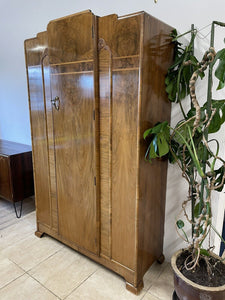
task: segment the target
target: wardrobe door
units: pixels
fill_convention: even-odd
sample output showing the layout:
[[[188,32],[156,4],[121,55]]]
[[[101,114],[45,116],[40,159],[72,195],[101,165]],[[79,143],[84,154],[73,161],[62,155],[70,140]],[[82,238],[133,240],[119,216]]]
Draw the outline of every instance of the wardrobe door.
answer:
[[[95,114],[95,97],[94,60],[96,44],[94,36],[95,26],[95,18],[90,11],[57,20],[49,23],[48,30],[49,54],[51,74],[52,104],[55,147],[56,169],[57,196],[58,202],[59,234],[68,241],[78,246],[86,249],[94,253],[98,253],[99,243],[98,210],[96,191],[96,175]]]
[[[136,249],[136,234],[137,184],[137,172],[138,164],[137,157],[138,151],[137,147],[138,141],[138,114],[139,92],[139,80],[140,76],[139,63],[141,15],[137,14],[136,16],[119,18],[115,15],[108,16],[100,18],[98,26],[99,38],[99,66],[100,88],[99,92],[100,96],[100,132],[101,136],[100,145],[100,154],[101,202],[101,251],[102,255],[109,257],[120,264],[125,266],[132,270],[135,270]]]

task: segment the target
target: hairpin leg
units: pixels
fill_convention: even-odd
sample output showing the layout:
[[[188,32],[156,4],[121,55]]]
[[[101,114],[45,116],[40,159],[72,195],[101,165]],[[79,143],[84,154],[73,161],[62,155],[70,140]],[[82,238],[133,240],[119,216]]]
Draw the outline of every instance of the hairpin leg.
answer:
[[[20,209],[18,212],[16,205],[14,201],[13,204],[15,212],[17,218],[21,218],[22,212],[23,199],[22,201],[21,199],[20,204]]]

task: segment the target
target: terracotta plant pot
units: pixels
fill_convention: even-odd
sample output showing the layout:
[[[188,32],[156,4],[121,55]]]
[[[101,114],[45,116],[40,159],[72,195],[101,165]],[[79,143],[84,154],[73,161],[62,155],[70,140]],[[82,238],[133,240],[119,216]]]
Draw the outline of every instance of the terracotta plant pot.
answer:
[[[225,300],[225,285],[218,287],[208,287],[200,285],[197,284],[186,278],[178,269],[176,265],[177,257],[181,254],[182,250],[178,250],[173,256],[171,260],[171,264],[173,269],[174,275],[174,285],[176,294],[179,300]],[[211,253],[214,257],[219,258],[216,255]],[[175,296],[174,294],[174,299],[178,299]]]

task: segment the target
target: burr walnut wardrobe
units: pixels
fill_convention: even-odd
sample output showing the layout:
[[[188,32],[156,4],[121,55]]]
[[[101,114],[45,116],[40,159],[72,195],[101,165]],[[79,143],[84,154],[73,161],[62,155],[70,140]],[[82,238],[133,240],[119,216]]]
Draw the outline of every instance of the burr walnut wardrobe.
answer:
[[[40,237],[45,233],[57,239],[116,272],[125,278],[127,289],[137,294],[143,286],[143,275],[154,261],[162,259],[167,165],[167,161],[145,162],[146,145],[142,133],[157,122],[170,118],[170,106],[165,92],[164,81],[168,67],[171,63],[173,54],[172,45],[169,36],[172,28],[144,12],[120,17],[114,14],[103,17],[96,17],[90,10],[49,22],[46,32],[38,33],[36,37],[25,41],[25,47],[33,154],[37,219],[37,228],[36,235]]]

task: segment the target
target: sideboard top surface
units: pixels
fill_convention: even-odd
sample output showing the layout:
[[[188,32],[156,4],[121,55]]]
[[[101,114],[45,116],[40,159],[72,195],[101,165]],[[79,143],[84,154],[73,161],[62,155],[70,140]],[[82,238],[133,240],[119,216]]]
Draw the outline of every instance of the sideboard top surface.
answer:
[[[28,152],[32,151],[32,150],[31,146],[19,143],[9,141],[5,140],[0,140],[0,154],[8,156],[13,155],[15,155],[21,153]]]

